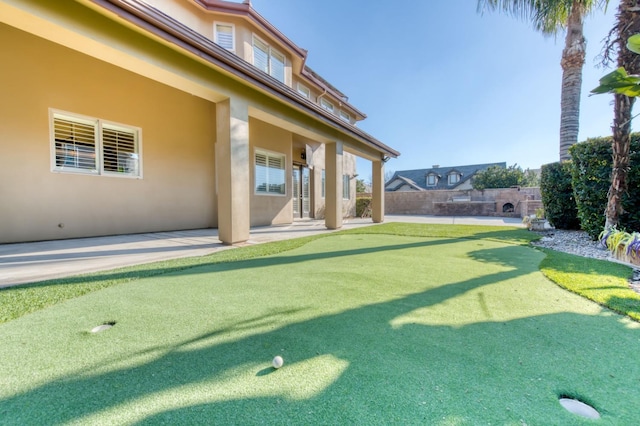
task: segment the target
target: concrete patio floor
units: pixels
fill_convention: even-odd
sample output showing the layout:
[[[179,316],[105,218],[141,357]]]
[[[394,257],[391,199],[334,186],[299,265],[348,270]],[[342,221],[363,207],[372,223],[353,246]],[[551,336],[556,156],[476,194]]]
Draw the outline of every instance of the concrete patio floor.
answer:
[[[250,241],[237,246],[223,245],[219,239],[217,229],[205,229],[112,236],[11,244],[0,244],[0,288],[10,286],[146,263],[184,257],[201,256],[215,252],[248,244],[256,244],[330,232],[334,232],[325,228],[324,220],[298,220],[292,224],[251,228]],[[492,225],[493,226],[523,226],[520,219],[495,217],[458,217],[386,215],[385,222]],[[370,219],[349,219],[344,222],[342,230],[374,225]]]

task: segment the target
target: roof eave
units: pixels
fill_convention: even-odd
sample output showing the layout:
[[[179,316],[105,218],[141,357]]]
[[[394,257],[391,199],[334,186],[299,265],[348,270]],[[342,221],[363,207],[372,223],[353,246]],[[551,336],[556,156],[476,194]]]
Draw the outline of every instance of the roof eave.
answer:
[[[216,67],[221,69],[242,81],[246,81],[281,100],[293,104],[307,113],[342,132],[379,151],[386,157],[396,158],[401,154],[365,132],[325,110],[318,105],[303,97],[292,89],[233,54],[154,8],[139,0],[86,0],[116,15],[120,18],[168,42]]]

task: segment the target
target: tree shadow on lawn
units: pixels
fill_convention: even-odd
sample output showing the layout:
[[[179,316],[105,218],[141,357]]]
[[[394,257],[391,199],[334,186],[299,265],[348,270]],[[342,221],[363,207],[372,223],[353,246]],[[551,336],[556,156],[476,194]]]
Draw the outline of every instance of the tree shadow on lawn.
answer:
[[[566,312],[533,316],[502,322],[476,322],[461,326],[437,325],[415,323],[393,326],[393,320],[417,310],[432,307],[482,287],[514,279],[537,271],[537,262],[505,262],[515,268],[494,273],[392,299],[294,323],[284,323],[280,328],[220,343],[208,341],[225,330],[213,330],[164,349],[164,353],[143,364],[92,374],[74,375],[39,385],[28,391],[0,400],[0,418],[8,424],[88,422],[195,424],[325,424],[346,423],[369,424],[435,424],[452,420],[463,424],[494,423],[569,424],[577,420],[556,402],[559,395],[574,395],[592,404],[605,415],[621,423],[633,423],[633,408],[640,400],[638,369],[631,361],[640,349],[638,330],[626,330],[615,315],[592,316]],[[513,249],[531,253],[528,248],[509,247],[472,252],[472,257],[486,261],[501,260],[500,251]],[[272,373],[262,375],[276,349],[282,349],[286,367]],[[246,320],[241,329],[256,321]],[[257,318],[259,324],[270,318]]]
[[[253,257],[237,260],[230,258],[229,251],[225,250],[206,256],[168,260],[94,273],[54,279],[8,287],[0,287],[0,294],[4,291],[26,290],[39,287],[72,285],[77,284],[88,284],[101,281],[128,281],[184,271],[193,268],[210,265],[227,264],[262,258],[264,254],[258,253]],[[375,251],[399,249],[429,245],[447,244],[474,239],[480,240],[484,239],[520,245],[531,240],[516,236],[523,231],[519,229],[508,229],[500,231],[472,232],[465,236],[460,236],[453,238],[447,236],[445,232],[438,231],[438,226],[431,225],[409,224],[399,232],[385,231],[385,225],[380,225],[336,232],[329,232],[311,237],[303,237],[287,241],[304,240],[304,242],[268,256],[276,255],[299,247],[315,240],[328,237],[338,237],[344,235],[357,235],[382,234],[416,238],[425,238],[429,240],[405,245],[386,246]],[[321,257],[292,257],[288,260],[294,262],[359,253],[352,253],[338,251],[332,254],[327,252]],[[271,242],[252,246],[238,247],[233,250],[249,250],[265,246],[276,245],[282,242]],[[455,225],[459,227],[478,228],[480,226]],[[415,232],[423,228],[423,232]],[[443,231],[447,226],[441,226]],[[223,261],[217,261],[222,257]]]

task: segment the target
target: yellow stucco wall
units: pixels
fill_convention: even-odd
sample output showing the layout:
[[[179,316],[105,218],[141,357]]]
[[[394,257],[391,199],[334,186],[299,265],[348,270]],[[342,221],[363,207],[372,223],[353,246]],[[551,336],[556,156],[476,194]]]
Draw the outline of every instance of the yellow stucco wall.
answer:
[[[211,227],[217,225],[214,174],[215,104],[166,86],[4,25],[0,24],[0,39],[12,42],[0,44],[0,117],[0,233],[0,243],[5,242],[68,238],[84,236]],[[51,108],[142,128],[142,149],[143,179],[60,173],[51,171],[51,143],[49,127],[49,112]]]
[[[250,161],[252,166],[250,178],[251,186],[251,199],[250,203],[251,213],[251,226],[258,226],[289,223],[293,222],[293,214],[291,201],[292,191],[291,185],[292,167],[292,133],[283,129],[253,118],[249,122],[249,135],[251,154]],[[254,186],[255,178],[255,149],[264,150],[285,155],[285,161],[286,195],[272,195],[256,194]]]

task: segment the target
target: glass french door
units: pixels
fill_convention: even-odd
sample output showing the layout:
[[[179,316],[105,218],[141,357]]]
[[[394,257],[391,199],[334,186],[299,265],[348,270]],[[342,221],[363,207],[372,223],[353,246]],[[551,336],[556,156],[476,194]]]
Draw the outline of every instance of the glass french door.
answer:
[[[302,166],[294,165],[293,168],[292,184],[293,192],[293,212],[294,218],[302,218],[309,217],[310,207],[310,172],[309,168]]]

